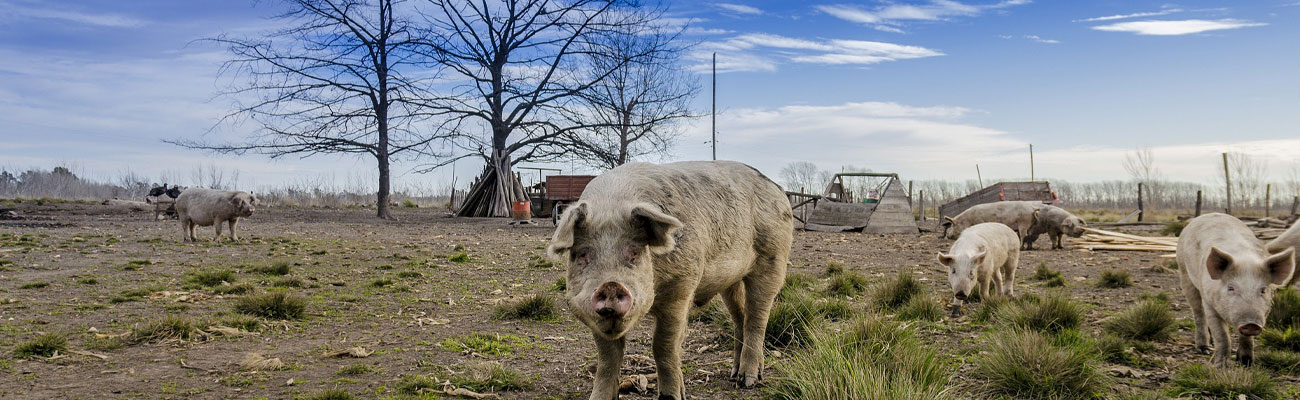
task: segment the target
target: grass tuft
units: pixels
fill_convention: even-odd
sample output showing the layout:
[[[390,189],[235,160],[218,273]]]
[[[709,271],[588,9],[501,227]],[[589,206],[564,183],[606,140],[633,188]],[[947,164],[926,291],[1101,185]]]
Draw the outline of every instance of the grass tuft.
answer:
[[[1182,368],[1173,380],[1173,387],[1170,391],[1170,396],[1227,399],[1245,398],[1250,399],[1274,399],[1280,397],[1274,382],[1265,372],[1257,370],[1238,367],[1220,368],[1211,368],[1201,363],[1190,363]]]
[[[1166,223],[1162,229],[1160,230],[1160,234],[1164,236],[1180,236],[1182,231],[1186,226],[1189,220],[1179,219]]]
[[[219,295],[233,295],[251,293],[256,289],[251,284],[243,283],[245,284],[229,285],[221,285],[217,286],[212,289],[213,293]]]
[[[794,272],[786,274],[784,284],[778,295],[778,301],[786,299],[789,296],[810,288],[818,281],[808,274]]]
[[[39,289],[47,287],[49,283],[43,282],[29,282],[18,287],[21,289]]]
[[[517,348],[526,344],[525,340],[518,336],[506,334],[495,334],[473,333],[460,339],[450,338],[446,339],[439,343],[439,347],[444,350],[456,352],[473,352],[481,355],[510,356]]]
[[[452,375],[446,378],[455,386],[477,392],[519,391],[533,389],[532,381],[522,374],[497,362],[485,362],[468,366],[462,373]]]
[[[1039,302],[1023,302],[1010,306],[1001,308],[998,313],[999,320],[1005,324],[1017,328],[1034,330],[1046,333],[1055,333],[1062,330],[1078,328],[1083,321],[1084,313],[1083,307],[1079,304],[1060,296],[1050,296]]]
[[[1109,332],[1123,338],[1146,341],[1163,341],[1168,340],[1177,328],[1176,321],[1169,303],[1157,300],[1147,300],[1127,310],[1114,315],[1104,323],[1104,328]]]
[[[182,316],[168,315],[162,319],[153,321],[133,328],[130,334],[130,340],[135,343],[148,342],[154,342],[173,339],[178,340],[193,340],[202,336],[198,323],[191,319]]]
[[[28,341],[18,345],[13,352],[14,356],[18,358],[51,357],[58,353],[65,352],[67,347],[67,340],[63,335],[56,333],[47,333],[36,337]]]
[[[825,324],[825,320],[818,312],[818,307],[816,302],[804,292],[799,292],[799,294],[793,295],[782,301],[778,301],[771,310],[765,335],[765,342],[772,346],[782,347],[802,344],[808,341],[810,332]]]
[[[538,321],[553,321],[559,319],[559,313],[556,301],[553,297],[547,294],[537,294],[514,302],[507,302],[497,305],[494,311],[494,317],[501,319],[528,319]]]
[[[246,295],[238,299],[235,304],[235,310],[240,313],[272,319],[299,319],[304,315],[307,300],[300,296],[281,292],[272,292],[270,293]]]
[[[873,304],[880,309],[894,310],[908,303],[913,296],[920,294],[923,290],[921,283],[916,279],[910,271],[905,270],[899,272],[896,278],[882,283],[875,287],[871,296],[873,300]]]
[[[1293,327],[1300,329],[1300,289],[1293,287],[1279,289],[1275,292],[1272,305],[1268,314],[1266,325],[1270,327],[1278,328]]]
[[[556,292],[563,293],[567,291],[567,278],[564,276],[559,276],[556,280],[554,284],[552,285],[551,290]]]
[[[897,318],[904,320],[909,320],[938,321],[942,319],[944,311],[942,305],[930,296],[918,295],[911,298],[908,302],[898,309]]]
[[[1263,350],[1254,352],[1254,365],[1264,369],[1270,370],[1280,374],[1295,375],[1300,374],[1300,353],[1280,351]]]
[[[236,279],[234,271],[228,270],[217,270],[215,271],[201,271],[189,274],[187,281],[188,286],[195,287],[212,287],[220,285],[224,283],[234,283]]]
[[[290,274],[292,269],[290,265],[287,261],[277,261],[270,265],[257,267],[252,270],[254,272],[266,275],[274,275],[281,276]]]
[[[354,397],[349,392],[338,389],[332,389],[310,396],[309,400],[352,400]]]
[[[1132,278],[1130,272],[1122,270],[1110,269],[1102,272],[1096,284],[1096,287],[1101,288],[1126,288],[1132,286]]]
[[[862,275],[852,272],[843,272],[832,277],[828,283],[825,291],[828,296],[851,297],[857,296],[863,292],[869,286],[869,281]]]
[[[1048,267],[1044,261],[1037,266],[1034,275],[1029,276],[1031,279],[1037,281],[1047,281],[1053,279],[1062,277],[1061,273],[1053,270]]]
[[[845,272],[845,264],[841,262],[837,261],[831,261],[826,264],[826,273],[828,276],[832,276],[841,274]]]
[[[950,369],[936,353],[914,338],[912,331],[901,324],[886,321],[876,317],[867,317],[851,323],[844,331],[820,330],[812,334],[806,347],[796,351],[787,359],[773,366],[780,372],[766,390],[768,398],[776,400],[889,399],[955,399],[955,395],[946,388],[950,378]]]
[[[469,255],[465,252],[460,252],[452,255],[448,257],[449,261],[457,263],[467,263],[471,261]]]
[[[1285,329],[1275,328],[1267,328],[1260,336],[1260,342],[1263,347],[1300,353],[1300,328],[1294,327],[1286,327]]]
[[[1014,398],[1037,399],[1085,399],[1100,398],[1108,389],[1108,380],[1097,369],[1092,355],[1085,346],[1070,345],[1062,346],[1054,345],[1049,338],[1038,332],[1029,330],[1007,330],[993,334],[985,347],[987,353],[976,359],[973,373],[976,378],[983,381],[986,397],[1004,396]]]

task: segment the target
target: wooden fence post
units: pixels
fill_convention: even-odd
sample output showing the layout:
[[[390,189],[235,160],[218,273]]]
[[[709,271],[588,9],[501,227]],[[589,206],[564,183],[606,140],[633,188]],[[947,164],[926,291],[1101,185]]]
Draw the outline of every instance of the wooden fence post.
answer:
[[[908,192],[908,197],[909,207],[913,206],[913,181],[909,180],[908,185],[909,183]]]
[[[1137,221],[1142,222],[1144,218],[1143,190],[1144,185],[1141,181],[1138,184],[1138,195],[1137,199],[1138,207],[1138,212]]]
[[[1291,214],[1289,217],[1289,222],[1294,222],[1297,218],[1297,208],[1300,207],[1300,196],[1295,196],[1297,197],[1293,197],[1293,203],[1291,207]]]
[[[923,222],[926,220],[925,211],[924,194],[924,190],[920,190],[918,193],[919,215],[919,220]]]
[[[1265,206],[1265,213],[1264,217],[1266,218],[1270,217],[1271,205],[1271,183],[1266,185]]]
[[[1200,216],[1202,207],[1202,191],[1198,189],[1197,193],[1195,207],[1195,213],[1194,217]]]
[[[1223,164],[1224,168],[1225,181],[1226,203],[1225,213],[1231,215],[1232,213],[1232,199],[1231,186],[1230,173],[1227,153],[1222,153]]]

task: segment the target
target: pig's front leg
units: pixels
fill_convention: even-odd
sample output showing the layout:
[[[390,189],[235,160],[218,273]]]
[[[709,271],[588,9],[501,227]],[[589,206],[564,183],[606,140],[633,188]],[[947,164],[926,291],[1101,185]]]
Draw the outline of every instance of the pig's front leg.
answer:
[[[1214,309],[1206,309],[1206,316],[1213,346],[1212,365],[1216,368],[1225,368],[1232,346],[1229,340],[1229,335],[1224,322]]]
[[[622,338],[612,340],[604,339],[598,335],[594,335],[598,353],[598,358],[592,393],[589,400],[618,400],[618,393],[619,377],[626,339]]]
[[[655,315],[656,324],[653,341],[653,352],[657,371],[659,400],[685,400],[684,380],[681,368],[681,346],[686,329],[690,294],[674,294],[658,298],[666,299],[673,299],[657,305],[658,311]]]

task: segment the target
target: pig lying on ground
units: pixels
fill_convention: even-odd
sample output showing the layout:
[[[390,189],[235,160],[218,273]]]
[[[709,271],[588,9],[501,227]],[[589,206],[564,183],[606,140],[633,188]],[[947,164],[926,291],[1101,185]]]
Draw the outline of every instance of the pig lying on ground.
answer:
[[[1016,231],[1018,239],[1026,236],[1035,224],[1038,217],[1038,207],[1043,203],[1034,201],[1002,201],[973,206],[955,217],[945,217],[943,225],[949,239],[957,239],[964,230],[977,224],[990,222],[1001,223]]]
[[[1063,249],[1062,236],[1067,235],[1071,237],[1081,237],[1085,231],[1083,229],[1086,225],[1085,221],[1061,208],[1045,204],[1040,205],[1036,222],[1029,230],[1023,241],[1023,250],[1033,250],[1033,244],[1041,234],[1047,233],[1052,242],[1051,249]]]
[[[548,255],[567,264],[569,309],[592,331],[599,355],[591,399],[617,399],[620,372],[627,332],[646,314],[654,315],[653,353],[658,375],[659,399],[685,399],[680,353],[690,307],[703,305],[720,293],[736,327],[732,377],[743,387],[753,387],[761,378],[765,332],[770,308],[784,281],[793,234],[793,213],[782,189],[756,170],[742,163],[718,161],[662,164],[632,163],[617,167],[592,180],[577,203],[564,212],[548,248]]]
[[[1288,249],[1294,249],[1300,245],[1300,222],[1293,225],[1276,238],[1270,241],[1266,246],[1266,250],[1274,254],[1279,253]],[[1284,286],[1300,286],[1300,272],[1293,273],[1292,279]]]
[[[249,193],[240,191],[229,191],[200,188],[190,188],[181,193],[174,204],[182,226],[185,242],[197,241],[195,234],[195,226],[210,226],[215,225],[215,239],[219,240],[222,233],[222,224],[228,222],[231,240],[238,240],[236,226],[239,218],[252,216],[257,202],[256,197]]]
[[[977,291],[980,299],[987,299],[991,290],[1001,295],[1014,296],[1015,271],[1018,265],[1020,239],[1013,230],[1001,223],[981,223],[966,229],[953,245],[948,253],[938,253],[938,262],[948,268],[949,280],[954,293],[955,300],[953,310],[954,316],[958,313],[963,302]]]
[[[1181,286],[1193,312],[1196,328],[1194,337],[1198,352],[1207,353],[1209,343],[1214,345],[1213,366],[1224,367],[1231,348],[1225,324],[1233,327],[1239,334],[1237,359],[1244,365],[1252,364],[1253,338],[1263,330],[1276,285],[1282,285],[1291,278],[1294,268],[1294,250],[1287,249],[1271,256],[1249,228],[1237,218],[1219,213],[1211,213],[1193,219],[1182,231],[1177,248],[1177,257]],[[1207,331],[1212,340],[1207,342]]]

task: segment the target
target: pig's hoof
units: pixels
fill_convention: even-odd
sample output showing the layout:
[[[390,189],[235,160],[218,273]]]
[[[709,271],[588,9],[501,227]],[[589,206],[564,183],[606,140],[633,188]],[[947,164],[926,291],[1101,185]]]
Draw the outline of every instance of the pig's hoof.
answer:
[[[760,376],[754,375],[739,376],[737,380],[738,387],[745,389],[751,388],[755,387],[761,378]]]
[[[1238,356],[1238,361],[1244,366],[1248,367],[1252,366],[1253,362],[1253,356]]]
[[[1196,351],[1198,354],[1205,355],[1209,355],[1211,352],[1209,347],[1204,345],[1201,345],[1196,347]]]

